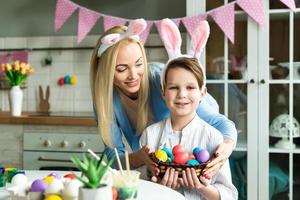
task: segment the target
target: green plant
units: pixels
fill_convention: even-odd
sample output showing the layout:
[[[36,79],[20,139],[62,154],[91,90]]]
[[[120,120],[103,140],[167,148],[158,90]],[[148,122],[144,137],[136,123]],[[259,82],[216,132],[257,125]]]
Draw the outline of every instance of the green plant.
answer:
[[[101,180],[113,162],[114,159],[109,160],[106,166],[102,162],[105,156],[103,153],[98,161],[97,159],[86,154],[83,155],[83,160],[80,160],[78,157],[74,156],[71,157],[71,160],[74,164],[82,173],[84,177],[82,177],[76,176],[78,180],[79,180],[83,183],[86,188],[89,188],[94,189],[99,187],[100,185]]]
[[[31,66],[31,65],[27,63],[21,62],[17,60],[18,61],[16,61],[12,63],[7,63],[1,64],[1,71],[4,72],[11,86],[17,86],[22,84],[26,79],[28,75],[34,72],[34,70]]]

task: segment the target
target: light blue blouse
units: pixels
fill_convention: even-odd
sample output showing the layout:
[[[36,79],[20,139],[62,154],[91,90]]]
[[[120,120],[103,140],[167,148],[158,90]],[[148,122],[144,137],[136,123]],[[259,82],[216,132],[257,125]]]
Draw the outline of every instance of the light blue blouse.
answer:
[[[124,135],[133,152],[138,151],[139,149],[139,140],[140,136],[132,126],[123,107],[120,97],[117,91],[118,90],[114,90],[113,97],[113,103],[114,115],[115,119],[112,125],[112,140],[118,152],[123,165],[124,163],[125,144],[122,141],[122,136]],[[218,105],[214,98],[208,94],[207,94],[197,109],[197,113],[199,117],[218,130],[223,134],[224,138],[231,138],[236,144],[237,138],[237,132],[234,123],[224,116],[219,113]],[[148,65],[150,73],[149,77],[150,83],[150,107],[153,117],[155,123],[167,118],[169,115],[169,111],[161,95],[160,88],[160,75],[163,64],[161,63],[152,63]],[[113,148],[106,147],[106,152],[108,159],[110,159],[115,156]],[[112,167],[117,167],[116,163],[114,163]]]

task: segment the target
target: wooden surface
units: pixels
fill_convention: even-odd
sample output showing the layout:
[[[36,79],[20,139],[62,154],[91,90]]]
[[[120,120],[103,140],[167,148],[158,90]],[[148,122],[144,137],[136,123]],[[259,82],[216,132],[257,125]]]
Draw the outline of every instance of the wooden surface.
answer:
[[[0,124],[23,124],[44,125],[60,125],[81,126],[96,126],[96,122],[94,117],[92,116],[80,116],[80,113],[74,113],[73,115],[69,113],[68,114],[64,116],[63,113],[61,116],[53,115],[47,115],[40,113],[22,113],[22,115],[18,117],[15,117],[11,116],[9,112],[0,112]]]

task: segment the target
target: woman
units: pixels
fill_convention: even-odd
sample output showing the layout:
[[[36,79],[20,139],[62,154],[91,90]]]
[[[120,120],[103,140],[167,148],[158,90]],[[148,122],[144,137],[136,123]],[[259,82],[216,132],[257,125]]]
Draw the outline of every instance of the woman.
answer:
[[[99,131],[102,138],[107,147],[107,156],[110,158],[114,156],[113,148],[116,147],[123,163],[124,161],[125,144],[121,141],[123,135],[134,153],[129,155],[131,165],[137,167],[146,164],[149,169],[154,164],[147,155],[148,151],[147,147],[139,148],[139,139],[142,132],[149,124],[160,121],[168,117],[169,113],[160,91],[160,81],[161,67],[155,66],[147,66],[147,61],[143,45],[142,45],[137,36],[146,28],[146,22],[142,19],[138,19],[131,22],[128,27],[124,26],[116,26],[105,32],[100,38],[94,50],[91,60],[91,68],[90,72],[91,80],[91,88],[93,100],[97,117]],[[216,149],[215,157],[206,169],[206,174],[213,174],[222,166],[224,162],[230,155],[235,145],[237,134],[234,124],[224,116],[218,113],[211,105],[216,103],[212,96],[208,96],[202,101],[197,110],[197,114],[205,121],[220,131],[224,137],[224,142]]]

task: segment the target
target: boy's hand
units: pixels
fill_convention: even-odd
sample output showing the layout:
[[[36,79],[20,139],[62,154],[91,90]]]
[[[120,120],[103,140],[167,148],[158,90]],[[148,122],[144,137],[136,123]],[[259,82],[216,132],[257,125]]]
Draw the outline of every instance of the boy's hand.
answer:
[[[225,141],[218,146],[215,152],[215,156],[212,159],[207,165],[203,172],[211,177],[214,176],[223,165],[226,160],[228,159],[232,152],[233,151],[234,143],[231,139],[226,139]]]
[[[210,179],[210,177],[206,175],[201,175],[200,177],[200,181],[196,173],[195,169],[191,168],[192,169],[188,168],[182,172],[182,179],[179,181],[182,186],[191,189],[196,189],[198,190],[210,184],[211,177]]]
[[[151,179],[151,181],[158,183],[165,186],[169,187],[173,189],[178,189],[180,186],[179,182],[178,173],[175,169],[171,168],[168,168],[163,178],[161,179],[160,180],[157,176],[153,176]]]

